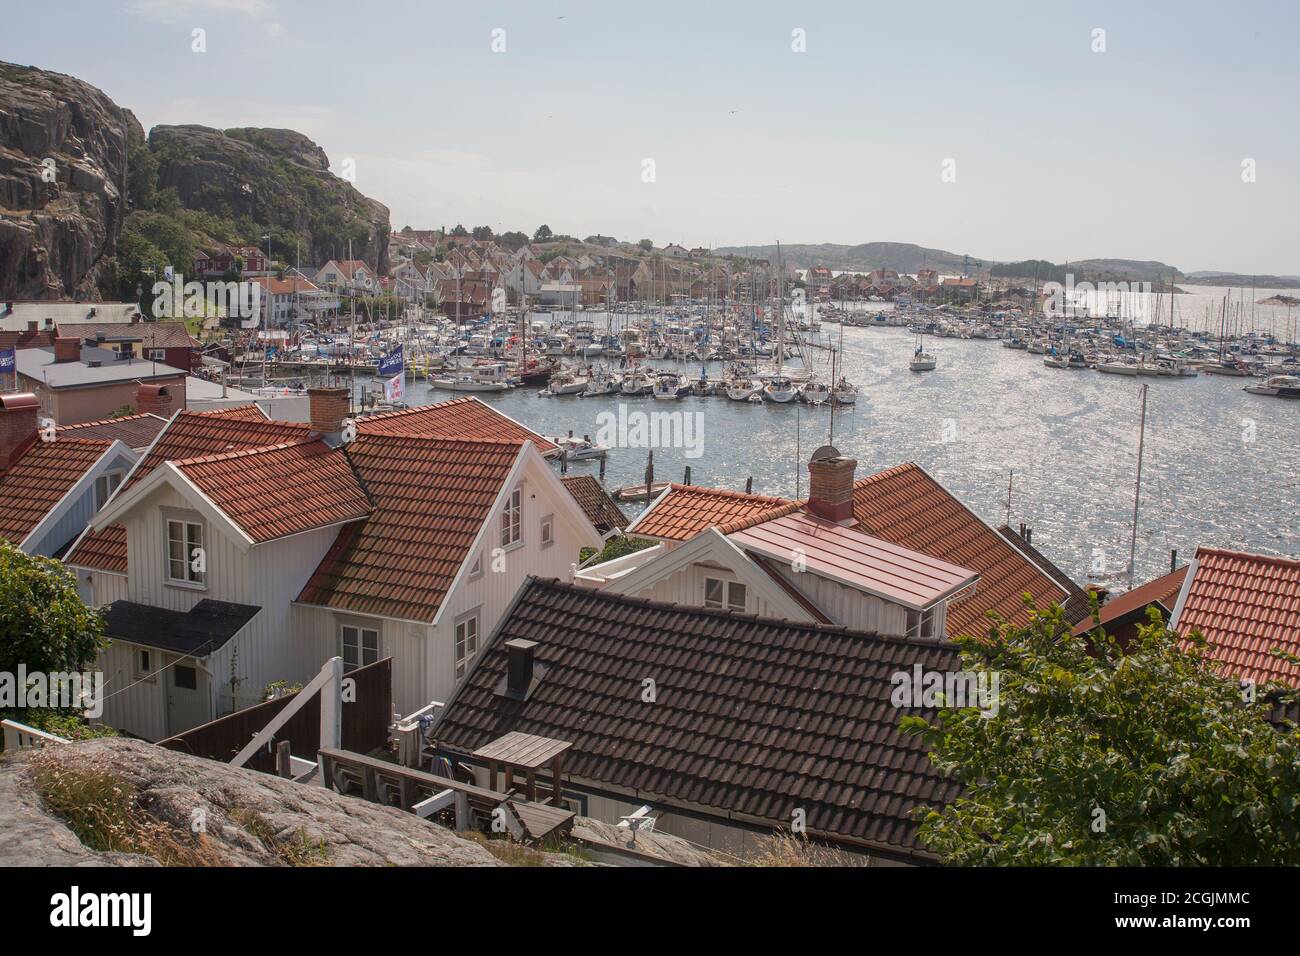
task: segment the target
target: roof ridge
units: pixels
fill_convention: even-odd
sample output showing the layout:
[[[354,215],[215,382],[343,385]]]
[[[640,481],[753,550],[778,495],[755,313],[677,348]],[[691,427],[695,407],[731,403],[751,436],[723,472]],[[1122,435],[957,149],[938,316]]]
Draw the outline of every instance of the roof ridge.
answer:
[[[771,496],[722,488],[698,485],[689,485],[678,483],[670,483],[669,491],[684,491],[749,500],[769,501],[778,504],[786,503],[792,500],[779,496]]]
[[[147,418],[155,418],[165,422],[167,419],[150,412],[146,412],[111,418],[101,419],[57,426],[57,431],[68,431],[90,427],[115,424]]]
[[[736,518],[722,525],[715,526],[717,531],[725,536],[774,520],[794,514],[802,510],[805,506],[803,502],[789,500],[765,512],[745,517]]]
[[[1236,558],[1243,558],[1258,562],[1273,564],[1279,564],[1300,569],[1300,558],[1293,558],[1282,555],[1269,555],[1203,545],[1198,547],[1195,555],[1198,560],[1203,553],[1207,553]]]
[[[450,444],[480,446],[484,445],[520,448],[529,439],[481,438],[469,438],[449,437],[436,435],[377,432],[358,434],[356,441],[373,441],[377,440],[396,441],[414,441],[428,443]]]
[[[618,604],[625,604],[657,609],[678,611],[704,617],[751,621],[759,624],[784,627],[826,634],[858,637],[887,643],[928,648],[956,649],[958,645],[948,640],[931,640],[890,635],[850,628],[846,626],[813,622],[804,622],[721,609],[706,608],[694,605],[662,601],[585,587],[552,578],[530,575],[526,583],[569,593],[577,593]]]
[[[177,466],[216,462],[227,460],[312,444],[319,442],[323,443],[321,437],[314,433],[298,440],[215,453],[182,459],[171,459],[170,463]]]

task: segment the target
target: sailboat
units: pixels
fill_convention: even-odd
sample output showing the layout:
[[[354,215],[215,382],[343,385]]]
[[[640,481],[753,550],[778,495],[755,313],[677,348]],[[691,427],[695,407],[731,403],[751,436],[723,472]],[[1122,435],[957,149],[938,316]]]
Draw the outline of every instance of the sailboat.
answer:
[[[937,358],[932,354],[924,351],[923,340],[923,333],[919,336],[917,347],[909,363],[910,371],[917,372],[934,370],[937,366]]]

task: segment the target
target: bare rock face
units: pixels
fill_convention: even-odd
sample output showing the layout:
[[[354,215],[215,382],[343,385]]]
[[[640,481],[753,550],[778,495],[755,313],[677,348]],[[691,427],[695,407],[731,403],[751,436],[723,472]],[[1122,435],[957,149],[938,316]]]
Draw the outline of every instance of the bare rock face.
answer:
[[[149,133],[149,145],[158,162],[159,189],[174,188],[185,206],[227,218],[250,220],[260,226],[287,230],[306,237],[308,247],[301,250],[304,263],[321,266],[330,259],[347,258],[347,236],[353,236],[352,255],[384,273],[388,269],[389,211],[384,205],[363,195],[347,181],[330,173],[327,154],[309,138],[291,130],[244,128],[218,130],[201,126],[157,126]]]
[[[154,860],[141,855],[100,853],[85,847],[61,819],[48,812],[32,781],[32,761],[55,760],[60,767],[109,773],[135,789],[138,804],[152,818],[183,834],[191,834],[194,820],[201,819],[206,849],[220,864],[242,866],[281,865],[284,861],[266,842],[309,847],[313,864],[356,866],[496,866],[499,862],[483,847],[411,814],[323,789],[122,738],[105,738],[57,745],[36,754],[29,752],[0,761],[0,865],[153,865]]]
[[[0,289],[9,298],[98,298],[97,283],[100,264],[113,255],[126,208],[127,151],[133,137],[144,137],[136,118],[93,86],[61,74],[0,62]]]

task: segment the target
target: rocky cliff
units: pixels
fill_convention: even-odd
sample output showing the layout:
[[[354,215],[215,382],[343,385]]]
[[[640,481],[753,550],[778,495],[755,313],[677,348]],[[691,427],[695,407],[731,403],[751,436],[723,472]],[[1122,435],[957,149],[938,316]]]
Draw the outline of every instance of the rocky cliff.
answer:
[[[144,134],[134,116],[94,87],[69,76],[0,62],[0,296],[7,298],[96,298],[101,268],[115,255],[117,239],[126,213],[128,147],[133,138],[139,141]]]
[[[189,273],[192,253],[221,244],[263,244],[262,236],[271,235],[274,258],[313,266],[350,253],[384,274],[388,267],[389,210],[330,172],[327,154],[307,137],[290,130],[240,128],[223,131],[199,126],[159,126],[146,135],[133,115],[96,88],[73,77],[0,61],[0,299],[130,297],[141,275],[168,265]]]
[[[362,194],[347,181],[330,173],[326,153],[306,136],[290,130],[241,128],[223,131],[200,126],[158,126],[149,133],[149,145],[158,165],[158,188],[175,190],[184,206],[257,227],[253,231],[268,230],[280,248],[273,247],[273,255],[293,258],[295,248],[283,248],[295,237],[303,242],[299,253],[304,264],[321,265],[330,258],[345,259],[352,239],[352,258],[362,259],[383,274],[388,266],[389,209]],[[249,235],[247,239],[256,244],[261,236]]]

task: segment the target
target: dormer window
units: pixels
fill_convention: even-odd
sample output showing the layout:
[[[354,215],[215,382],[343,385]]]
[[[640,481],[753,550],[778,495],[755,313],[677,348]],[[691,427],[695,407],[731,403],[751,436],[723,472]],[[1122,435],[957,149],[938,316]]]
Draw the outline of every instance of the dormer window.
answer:
[[[94,490],[95,498],[95,508],[96,512],[102,509],[123,479],[123,471],[110,471],[96,478]]]
[[[747,592],[746,584],[726,581],[714,578],[705,578],[704,607],[714,609],[724,609],[742,612],[746,610]]]
[[[937,616],[937,607],[932,607],[923,611],[907,610],[907,637],[915,639],[934,639],[938,636],[935,631],[935,624]]]

